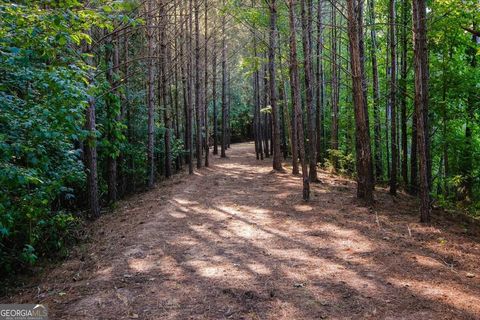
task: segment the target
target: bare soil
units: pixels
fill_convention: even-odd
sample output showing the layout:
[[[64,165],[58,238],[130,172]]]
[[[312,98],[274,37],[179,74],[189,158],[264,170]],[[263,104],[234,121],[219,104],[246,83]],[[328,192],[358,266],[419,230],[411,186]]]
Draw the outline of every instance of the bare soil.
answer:
[[[355,199],[355,182],[321,171],[321,183],[312,186],[312,201],[302,202],[300,177],[285,173],[272,173],[270,160],[260,161],[255,159],[253,144],[232,145],[225,160],[212,155],[211,168],[202,168],[193,175],[179,174],[150,191],[121,202],[115,211],[102,217],[92,225],[91,240],[77,247],[71,257],[60,264],[49,268],[33,279],[31,284],[3,298],[1,302],[46,303],[53,319],[363,319],[480,319],[480,239],[465,225],[455,222],[436,212],[434,222],[429,226],[418,223],[417,202],[415,198],[402,194],[392,198],[385,190],[377,189],[375,208],[364,208]]]

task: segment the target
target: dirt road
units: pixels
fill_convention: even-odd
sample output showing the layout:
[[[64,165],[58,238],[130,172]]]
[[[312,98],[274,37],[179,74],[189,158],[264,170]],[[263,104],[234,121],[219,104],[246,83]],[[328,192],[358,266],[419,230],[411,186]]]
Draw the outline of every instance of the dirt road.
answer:
[[[211,167],[196,171],[194,176],[179,174],[150,191],[120,202],[118,209],[93,223],[91,240],[75,249],[72,257],[40,275],[29,287],[3,299],[3,302],[43,302],[49,306],[52,319],[366,319],[480,319],[480,241],[461,226],[454,226],[444,218],[435,220],[432,226],[423,226],[418,223],[416,200],[406,195],[393,198],[382,190],[376,192],[377,204],[374,209],[362,208],[355,199],[355,183],[323,171],[319,174],[323,183],[312,186],[312,202],[302,202],[300,178],[288,174],[272,173],[270,160],[260,161],[255,159],[252,144],[238,144],[228,151],[228,159],[213,158]]]

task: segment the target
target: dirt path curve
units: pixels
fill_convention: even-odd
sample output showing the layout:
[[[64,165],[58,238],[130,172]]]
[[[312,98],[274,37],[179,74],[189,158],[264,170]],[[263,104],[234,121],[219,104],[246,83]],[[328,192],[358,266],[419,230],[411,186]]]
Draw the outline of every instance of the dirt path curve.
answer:
[[[324,183],[313,186],[312,202],[302,202],[299,177],[271,172],[269,159],[263,162],[255,160],[252,144],[238,144],[229,149],[227,159],[214,158],[211,167],[198,170],[192,178],[182,173],[153,190],[121,202],[118,209],[98,220],[93,226],[91,241],[77,248],[71,258],[42,274],[30,288],[25,288],[6,300],[14,302],[42,302],[48,304],[53,319],[391,319],[480,319],[480,242],[461,227],[451,227],[448,221],[438,219],[430,228],[418,225],[414,198],[403,195],[393,199],[383,191],[377,191],[378,204],[373,211],[360,207],[355,200],[355,183],[321,171],[320,176]]]

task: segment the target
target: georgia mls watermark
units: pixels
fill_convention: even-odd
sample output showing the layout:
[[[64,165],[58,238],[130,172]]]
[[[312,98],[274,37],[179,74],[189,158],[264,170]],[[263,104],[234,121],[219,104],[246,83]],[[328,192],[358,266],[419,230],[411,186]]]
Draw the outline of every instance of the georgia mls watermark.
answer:
[[[46,306],[41,304],[0,304],[0,320],[48,320],[48,310]]]

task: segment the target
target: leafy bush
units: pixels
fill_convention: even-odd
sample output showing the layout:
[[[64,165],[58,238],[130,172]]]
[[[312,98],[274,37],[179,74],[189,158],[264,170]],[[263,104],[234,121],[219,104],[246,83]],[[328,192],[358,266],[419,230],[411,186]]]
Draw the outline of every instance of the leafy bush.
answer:
[[[325,160],[325,165],[329,170],[339,172],[337,173],[343,174],[349,176],[353,176],[355,172],[355,158],[353,154],[349,153],[350,154],[345,154],[342,150],[328,149],[327,152],[328,156]]]
[[[73,190],[84,184],[84,169],[81,161],[80,142],[84,136],[83,126],[87,95],[89,88],[86,79],[87,68],[82,59],[72,49],[82,41],[89,41],[89,36],[83,32],[94,21],[98,21],[97,12],[81,9],[79,2],[73,1],[55,5],[52,1],[48,11],[42,9],[42,1],[12,3],[0,0],[0,274],[18,270],[33,264],[41,256],[47,253],[64,253],[65,245],[73,239],[71,231],[77,224],[77,219],[60,209],[74,198]]]

